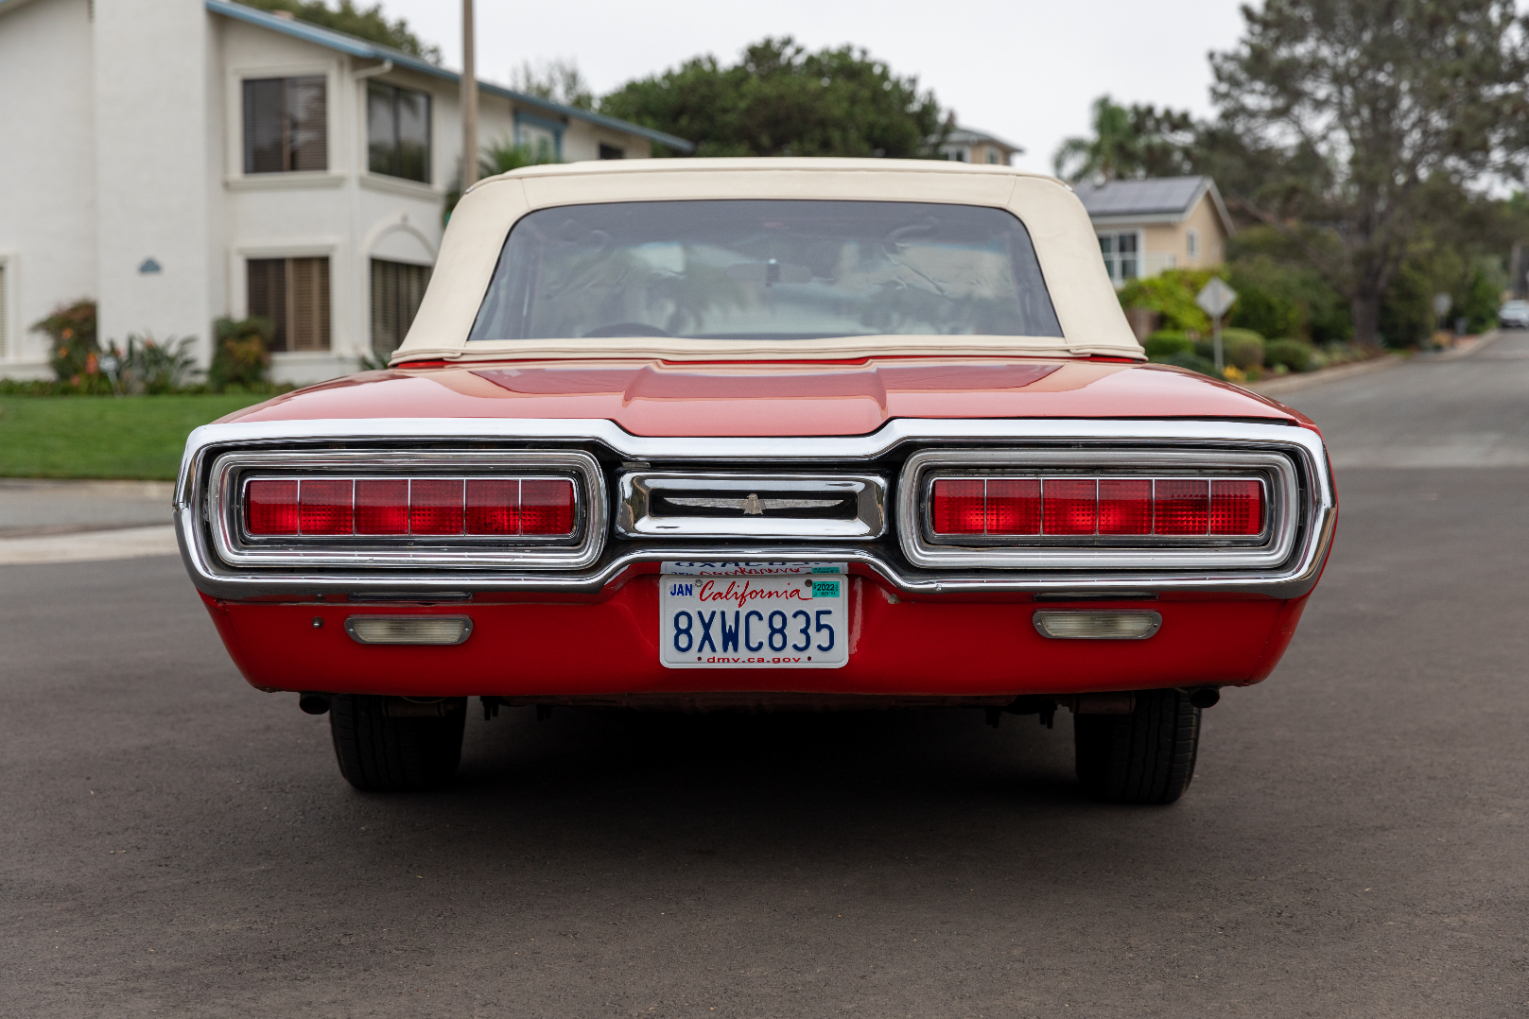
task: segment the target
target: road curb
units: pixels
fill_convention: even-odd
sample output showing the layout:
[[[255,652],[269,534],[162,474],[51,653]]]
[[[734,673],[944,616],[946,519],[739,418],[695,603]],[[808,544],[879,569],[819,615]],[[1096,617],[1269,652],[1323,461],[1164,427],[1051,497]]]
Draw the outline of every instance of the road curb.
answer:
[[[1260,395],[1274,395],[1304,389],[1313,385],[1356,377],[1393,367],[1403,363],[1404,358],[1394,354],[1390,354],[1360,362],[1342,365],[1314,372],[1291,375],[1244,385],[1244,388]]]
[[[0,566],[99,561],[165,555],[176,555],[179,551],[173,525],[155,525],[146,527],[121,528],[60,535],[0,538]]]

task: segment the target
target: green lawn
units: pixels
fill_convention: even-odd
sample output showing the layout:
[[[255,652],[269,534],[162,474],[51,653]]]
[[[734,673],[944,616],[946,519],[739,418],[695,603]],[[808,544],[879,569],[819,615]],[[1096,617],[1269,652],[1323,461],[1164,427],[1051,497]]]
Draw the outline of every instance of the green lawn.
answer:
[[[63,478],[175,479],[186,439],[191,429],[267,397],[252,395],[117,397],[0,397],[0,476]]]

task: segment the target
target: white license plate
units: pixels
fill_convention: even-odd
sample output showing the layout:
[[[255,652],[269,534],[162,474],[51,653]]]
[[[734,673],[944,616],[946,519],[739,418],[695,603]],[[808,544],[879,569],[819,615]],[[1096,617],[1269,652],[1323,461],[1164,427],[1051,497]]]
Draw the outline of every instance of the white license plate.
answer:
[[[764,577],[730,576],[661,575],[660,663],[673,668],[838,668],[848,662],[848,577],[838,573]]]

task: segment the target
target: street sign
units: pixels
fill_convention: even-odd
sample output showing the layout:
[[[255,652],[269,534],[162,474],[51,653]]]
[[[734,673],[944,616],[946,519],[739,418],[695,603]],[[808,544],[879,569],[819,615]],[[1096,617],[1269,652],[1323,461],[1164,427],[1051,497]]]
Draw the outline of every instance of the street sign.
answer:
[[[1226,312],[1231,308],[1238,294],[1219,277],[1212,277],[1197,295],[1196,304],[1212,318],[1214,366],[1218,376],[1224,372],[1224,358],[1221,331],[1221,321]]]
[[[1196,297],[1196,304],[1213,319],[1220,319],[1232,306],[1239,295],[1219,277],[1212,277]]]
[[[1452,299],[1450,294],[1446,292],[1441,292],[1434,295],[1432,305],[1436,316],[1441,318],[1449,312],[1452,306]]]

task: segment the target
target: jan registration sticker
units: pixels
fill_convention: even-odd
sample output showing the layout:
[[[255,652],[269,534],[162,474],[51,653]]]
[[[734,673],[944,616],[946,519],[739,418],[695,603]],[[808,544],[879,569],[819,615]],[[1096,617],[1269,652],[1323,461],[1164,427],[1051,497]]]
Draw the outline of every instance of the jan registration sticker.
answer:
[[[662,665],[675,668],[838,668],[848,662],[848,578],[842,574],[713,577],[661,574],[660,655]]]

